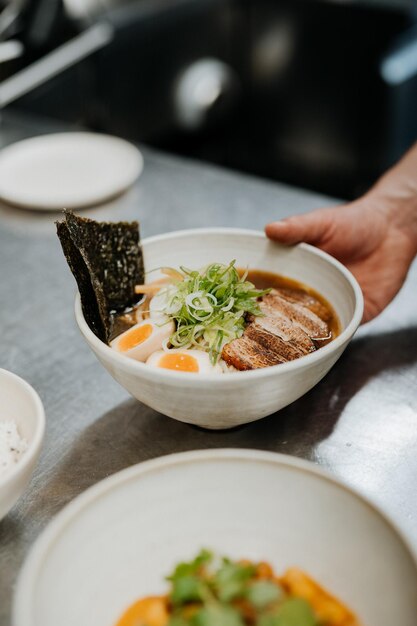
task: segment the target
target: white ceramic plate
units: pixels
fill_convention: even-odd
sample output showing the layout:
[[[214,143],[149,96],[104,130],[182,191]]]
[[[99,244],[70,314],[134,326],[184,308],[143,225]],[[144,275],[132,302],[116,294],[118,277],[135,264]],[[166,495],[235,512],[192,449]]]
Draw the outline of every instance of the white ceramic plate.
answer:
[[[63,208],[74,209],[101,203],[117,195],[125,190],[136,180],[143,168],[143,157],[135,146],[119,138],[100,134],[83,132],[69,132],[41,136],[25,140],[4,148],[0,153],[0,198],[8,203],[25,208],[41,210],[59,210]]]
[[[165,577],[179,560],[189,559],[204,546],[234,558],[267,559],[279,572],[292,565],[302,567],[355,610],[366,626],[415,626],[417,611],[417,564],[405,541],[380,511],[353,491],[311,464],[288,456],[249,450],[211,450],[172,455],[131,467],[99,483],[77,498],[60,513],[36,542],[20,575],[14,600],[13,626],[113,626],[124,609],[138,597],[166,591]]]

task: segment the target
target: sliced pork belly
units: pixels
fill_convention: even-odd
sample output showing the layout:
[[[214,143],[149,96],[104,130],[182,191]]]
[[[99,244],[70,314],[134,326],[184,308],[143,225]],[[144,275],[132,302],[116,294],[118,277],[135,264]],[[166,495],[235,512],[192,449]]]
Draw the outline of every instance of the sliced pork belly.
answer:
[[[292,302],[282,296],[277,290],[273,289],[270,293],[263,297],[259,304],[263,316],[250,316],[243,335],[225,346],[222,353],[223,359],[229,364],[240,370],[256,369],[291,361],[310,353],[316,350],[316,342],[329,338],[330,331],[328,325],[318,315],[298,301]]]
[[[277,355],[281,362],[284,362],[296,359],[308,353],[304,351],[294,343],[282,339],[279,335],[272,332],[260,323],[255,322],[248,325],[245,335],[257,343],[261,346]],[[314,351],[315,347],[313,345],[310,351]],[[270,323],[267,327],[271,328]]]
[[[248,370],[261,368],[285,362],[285,359],[278,354],[273,352],[266,348],[261,344],[249,337],[246,331],[239,339],[236,339],[224,346],[222,353],[222,357],[228,364],[233,366],[239,370]]]
[[[279,313],[278,315],[276,309],[269,307],[260,301],[260,306],[263,316],[251,316],[250,321],[257,327],[259,327],[281,338],[284,342],[289,343],[297,348],[299,355],[307,354],[315,350],[315,344],[308,334],[285,317]]]
[[[326,322],[329,322],[331,318],[331,311],[315,297],[312,295],[304,291],[282,287],[283,288],[275,288],[275,291],[286,300],[292,303],[298,303],[307,308],[314,313],[321,319]]]
[[[321,318],[308,308],[299,303],[294,302],[290,302],[282,297],[277,290],[272,289],[270,293],[264,296],[262,300],[262,304],[273,310],[275,315],[284,317],[288,321],[303,330],[311,339],[320,340],[328,339],[330,333],[328,325]]]

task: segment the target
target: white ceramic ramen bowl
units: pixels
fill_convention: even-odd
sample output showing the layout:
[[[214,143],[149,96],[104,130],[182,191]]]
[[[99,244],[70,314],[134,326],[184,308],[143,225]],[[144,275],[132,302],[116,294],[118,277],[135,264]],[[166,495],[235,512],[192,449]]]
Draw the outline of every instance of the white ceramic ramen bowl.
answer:
[[[37,393],[26,381],[14,374],[4,369],[0,369],[0,420],[5,421],[13,420],[16,424],[20,436],[27,441],[28,447],[16,464],[0,476],[0,520],[4,517],[18,499],[28,484],[40,453],[44,435],[45,423],[45,417],[42,403]]]
[[[178,420],[213,429],[223,429],[253,421],[275,412],[299,398],[320,381],[341,355],[360,323],[363,312],[363,298],[360,288],[351,273],[335,259],[314,247],[304,244],[293,247],[286,247],[270,242],[261,232],[221,228],[181,231],[148,238],[142,242],[146,271],[164,266],[198,268],[213,262],[227,263],[236,258],[238,266],[275,272],[302,282],[318,291],[332,304],[341,322],[342,332],[334,341],[314,353],[291,362],[252,371],[210,375],[176,372],[153,368],[118,353],[97,338],[85,322],[78,295],[76,301],[75,312],[77,323],[84,337],[102,364],[118,382],[136,398],[156,410]],[[156,273],[152,273],[152,280],[158,277]]]
[[[34,545],[20,575],[14,600],[13,626],[113,626],[126,608],[137,599],[146,595],[164,593],[167,589],[165,578],[177,562],[191,559],[203,546],[228,557],[270,561],[278,573],[293,565],[304,569],[356,612],[364,626],[415,626],[417,611],[417,565],[411,550],[394,526],[370,503],[313,464],[284,455],[248,450],[213,450],[190,452],[168,456],[131,467],[99,483],[77,498],[56,517]]]

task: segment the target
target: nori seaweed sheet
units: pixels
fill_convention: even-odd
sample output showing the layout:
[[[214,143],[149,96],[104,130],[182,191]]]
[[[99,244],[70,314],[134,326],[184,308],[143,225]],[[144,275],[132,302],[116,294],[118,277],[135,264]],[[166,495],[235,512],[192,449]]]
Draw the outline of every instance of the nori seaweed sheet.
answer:
[[[144,282],[143,256],[140,244],[139,226],[137,222],[120,222],[116,223],[100,222],[78,216],[70,211],[64,211],[65,221],[57,223],[57,232],[65,256],[79,288],[84,316],[90,328],[101,340],[108,342],[112,333],[112,313],[134,306],[139,299],[134,290],[136,285]]]
[[[57,233],[60,240],[65,257],[77,283],[81,298],[82,307],[84,316],[91,330],[101,339],[106,341],[106,330],[100,312],[97,299],[95,295],[88,268],[80,252],[74,244],[71,238],[66,222],[57,222]]]

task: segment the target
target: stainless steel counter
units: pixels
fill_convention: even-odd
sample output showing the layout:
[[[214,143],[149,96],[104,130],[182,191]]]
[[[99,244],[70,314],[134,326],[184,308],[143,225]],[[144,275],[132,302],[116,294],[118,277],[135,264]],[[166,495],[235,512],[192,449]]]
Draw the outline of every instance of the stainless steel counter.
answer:
[[[417,547],[417,265],[412,270],[400,295],[378,319],[360,330],[340,361],[319,385],[298,401],[275,415],[229,432],[208,432],[176,422],[151,410],[130,397],[99,365],[76,329],[73,314],[75,284],[62,255],[53,224],[58,215],[34,213],[0,206],[0,326],[2,330],[0,365],[27,379],[38,391],[46,408],[47,428],[44,448],[36,473],[24,496],[0,525],[0,626],[9,626],[13,584],[26,553],[42,529],[65,504],[89,486],[124,467],[153,457],[184,450],[215,447],[245,447],[277,451],[308,458],[329,470],[378,502],[405,531]],[[143,236],[183,228],[218,225],[262,228],[267,221],[331,203],[327,198],[143,149],[146,169],[134,188],[112,203],[84,214],[99,219],[139,219]],[[2,119],[0,146],[34,134],[58,130],[50,124],[25,120],[7,115]]]

